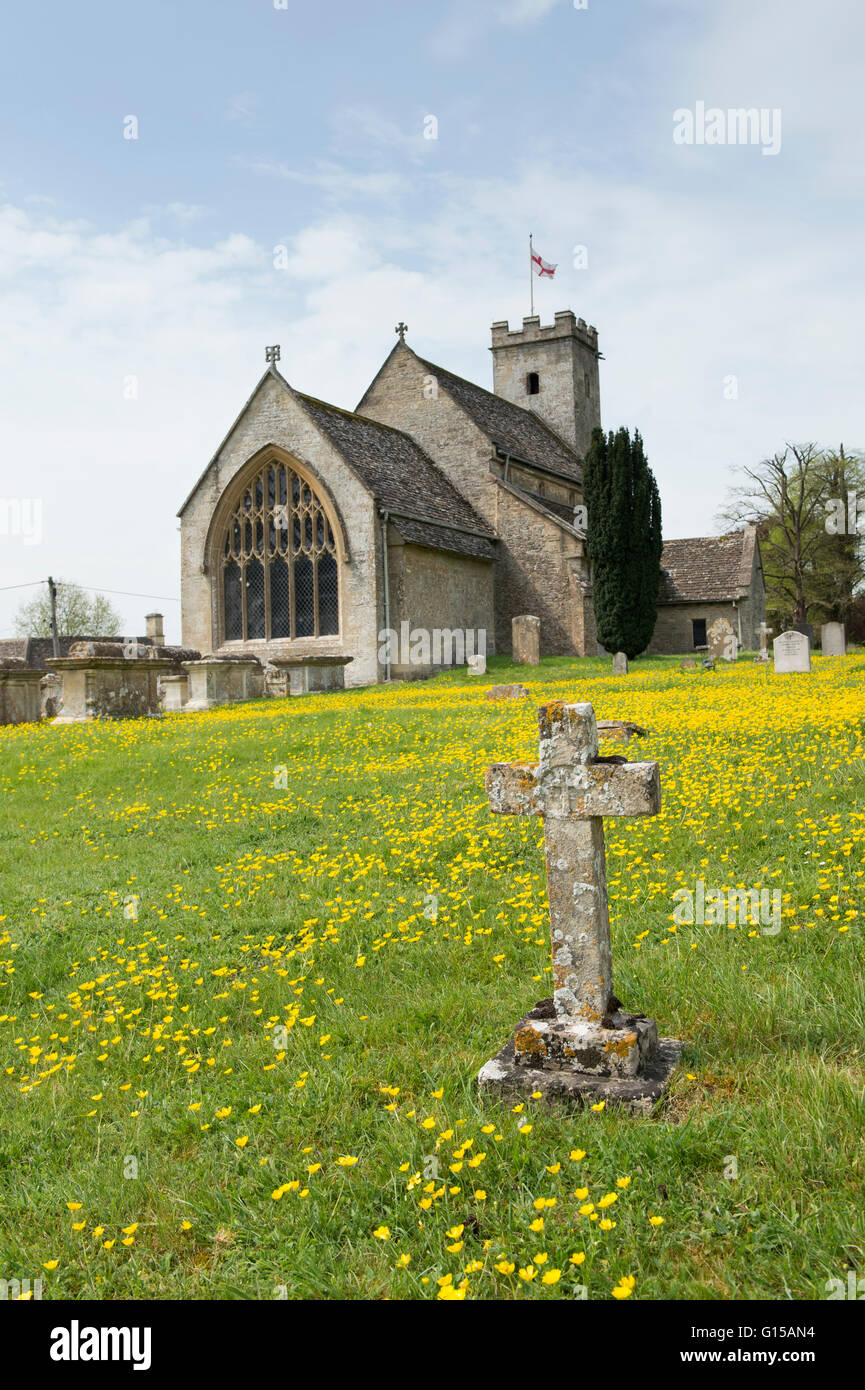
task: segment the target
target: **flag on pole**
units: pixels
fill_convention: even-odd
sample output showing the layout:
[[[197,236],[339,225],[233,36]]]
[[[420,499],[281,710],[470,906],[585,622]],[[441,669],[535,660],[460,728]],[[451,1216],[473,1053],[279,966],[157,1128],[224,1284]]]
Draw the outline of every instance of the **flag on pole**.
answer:
[[[552,279],[557,268],[557,264],[552,264],[547,262],[537,253],[532,251],[531,259],[535,274],[540,277],[544,277]]]

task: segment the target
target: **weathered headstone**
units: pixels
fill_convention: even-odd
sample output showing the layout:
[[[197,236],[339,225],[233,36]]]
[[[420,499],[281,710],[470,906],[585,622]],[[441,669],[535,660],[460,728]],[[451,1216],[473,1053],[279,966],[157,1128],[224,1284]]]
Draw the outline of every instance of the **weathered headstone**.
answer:
[[[656,815],[660,809],[659,771],[657,762],[629,763],[621,757],[599,758],[597,728],[592,705],[556,702],[539,710],[540,750],[539,764],[496,764],[487,769],[486,786],[491,809],[502,814],[540,814],[544,822],[552,947],[553,999],[540,1002],[517,1026],[512,1040],[477,1075],[481,1091],[562,1098],[582,1105],[604,1097],[640,1112],[649,1111],[659,1097],[677,1061],[682,1044],[670,1038],[659,1042],[656,1024],[644,1016],[625,1012],[613,994],[603,821],[604,816]]]
[[[613,658],[612,670],[614,675],[621,675],[628,674],[628,658],[624,652],[617,652]]]
[[[512,638],[513,660],[516,664],[538,665],[540,661],[540,620],[537,616],[525,615],[519,615],[512,618]]]
[[[486,656],[483,654],[476,654],[468,657],[467,661],[468,673],[469,676],[480,676],[486,674]]]
[[[689,657],[682,661],[680,669],[683,671],[697,671],[697,661],[693,658]]]
[[[610,721],[597,721],[596,725],[599,739],[604,740],[627,741],[632,737],[638,737],[645,736],[647,732],[646,728],[635,723],[621,720],[612,720]]]
[[[844,624],[839,622],[832,622],[821,625],[821,645],[822,655],[827,657],[846,656],[846,636]]]
[[[764,619],[759,626],[758,633],[760,640],[760,650],[757,655],[756,659],[763,662],[768,662],[769,658],[768,647],[768,638],[774,630],[766,624]]]
[[[520,699],[528,697],[529,693],[528,688],[523,685],[518,683],[512,684],[505,684],[492,687],[486,692],[486,700],[501,700]]]
[[[776,673],[806,673],[811,671],[810,652],[810,645],[806,635],[793,629],[780,634],[773,642],[774,668]]]
[[[722,659],[728,661],[735,661],[738,654],[738,641],[732,625],[726,617],[721,616],[716,619],[707,630],[707,639],[709,656],[713,659]]]

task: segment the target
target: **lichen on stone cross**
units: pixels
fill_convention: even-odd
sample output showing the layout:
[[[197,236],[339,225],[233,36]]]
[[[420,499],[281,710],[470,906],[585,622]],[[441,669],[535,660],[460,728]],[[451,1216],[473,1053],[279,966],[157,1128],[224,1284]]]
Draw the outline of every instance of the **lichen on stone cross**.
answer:
[[[550,916],[555,1013],[559,1019],[599,1024],[612,1007],[612,969],[605,861],[603,817],[655,815],[660,811],[660,776],[657,762],[628,763],[621,758],[599,759],[597,726],[592,705],[557,702],[539,709],[539,763],[492,764],[487,770],[486,787],[491,810],[506,814],[536,814],[543,817]]]

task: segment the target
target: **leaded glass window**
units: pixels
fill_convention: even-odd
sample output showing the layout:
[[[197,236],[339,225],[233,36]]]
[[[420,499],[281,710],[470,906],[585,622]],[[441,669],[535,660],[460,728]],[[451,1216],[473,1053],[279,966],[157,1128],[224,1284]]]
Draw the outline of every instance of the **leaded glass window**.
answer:
[[[320,500],[307,482],[286,465],[275,461],[266,464],[245,488],[227,525],[222,558],[225,640],[288,639],[338,635],[338,565],[333,531]]]

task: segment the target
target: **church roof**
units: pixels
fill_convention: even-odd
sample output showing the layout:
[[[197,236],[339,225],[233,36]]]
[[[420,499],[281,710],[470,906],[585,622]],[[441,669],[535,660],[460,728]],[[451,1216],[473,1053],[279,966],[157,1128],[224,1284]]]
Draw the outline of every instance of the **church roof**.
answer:
[[[730,601],[744,597],[750,587],[756,541],[756,526],[748,525],[743,530],[716,536],[671,540],[663,543],[659,603],[706,602]]]
[[[581,460],[574,450],[536,414],[434,364],[419,357],[420,362],[500,450],[526,462],[550,469],[582,482]]]
[[[396,429],[295,391],[295,395],[319,429],[327,436],[383,509],[393,514],[392,523],[405,541],[486,559],[495,559],[495,533],[413,439]]]

